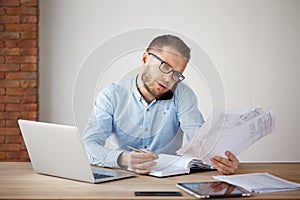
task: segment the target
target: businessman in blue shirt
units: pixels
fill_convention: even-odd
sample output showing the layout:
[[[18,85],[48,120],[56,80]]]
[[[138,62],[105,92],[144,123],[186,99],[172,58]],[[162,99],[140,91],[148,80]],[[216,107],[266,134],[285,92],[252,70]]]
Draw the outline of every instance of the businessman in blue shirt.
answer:
[[[175,154],[182,144],[184,133],[189,141],[202,125],[204,121],[201,113],[198,108],[197,98],[193,91],[182,82],[185,78],[182,74],[186,67],[190,58],[190,48],[178,37],[171,35],[162,35],[154,39],[149,45],[147,49],[142,56],[142,68],[138,75],[128,80],[123,80],[113,83],[104,89],[98,94],[94,104],[93,109],[83,133],[83,139],[87,152],[90,163],[96,165],[117,168],[130,168],[137,173],[142,174],[146,174],[150,172],[152,166],[156,165],[157,155],[161,153]],[[238,167],[239,161],[231,152],[226,151],[227,158],[217,156],[211,159],[220,174],[233,174]],[[128,145],[140,149],[144,149],[146,153],[141,153],[129,150]],[[110,138],[114,138],[115,148],[108,147],[107,142]]]

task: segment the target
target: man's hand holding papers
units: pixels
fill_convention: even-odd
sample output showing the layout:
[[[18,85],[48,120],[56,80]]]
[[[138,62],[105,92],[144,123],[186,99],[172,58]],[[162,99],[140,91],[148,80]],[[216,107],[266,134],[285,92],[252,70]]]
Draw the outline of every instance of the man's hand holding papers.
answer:
[[[183,147],[176,152],[180,155],[190,156],[203,159],[205,163],[215,166],[221,174],[232,174],[233,167],[237,167],[238,163],[238,159],[234,156],[239,154],[260,139],[274,131],[275,127],[275,118],[273,110],[271,108],[269,111],[265,112],[259,107],[252,109],[248,109],[242,112],[224,111],[214,111],[209,117],[202,127],[200,128],[198,133],[187,143]],[[227,162],[228,166],[224,166]],[[228,160],[225,159],[227,156]]]
[[[220,156],[216,156],[211,159],[212,162],[215,167],[221,175],[226,175],[233,174],[238,167],[239,163],[239,161],[234,154],[229,151],[226,151],[225,154],[226,155],[228,159],[226,159]]]

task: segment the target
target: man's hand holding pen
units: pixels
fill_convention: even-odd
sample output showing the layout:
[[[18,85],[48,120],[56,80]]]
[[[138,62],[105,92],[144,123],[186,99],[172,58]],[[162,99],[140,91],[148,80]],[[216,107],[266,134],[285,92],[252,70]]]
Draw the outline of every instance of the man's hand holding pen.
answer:
[[[123,167],[127,167],[131,169],[135,172],[139,174],[147,174],[151,172],[151,167],[155,166],[156,164],[155,160],[159,157],[152,152],[148,150],[144,149],[137,149],[129,146],[127,147],[131,149],[134,151],[128,152],[123,152],[119,157],[118,161],[119,165]]]

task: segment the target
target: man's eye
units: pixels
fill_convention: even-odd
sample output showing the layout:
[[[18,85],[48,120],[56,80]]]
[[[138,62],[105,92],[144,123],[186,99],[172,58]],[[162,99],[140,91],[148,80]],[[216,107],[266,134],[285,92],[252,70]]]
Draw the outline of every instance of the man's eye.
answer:
[[[174,76],[178,78],[181,76],[178,72],[174,72]]]
[[[169,69],[171,69],[170,66],[165,63],[163,63],[161,67],[164,71],[168,72],[172,70]]]

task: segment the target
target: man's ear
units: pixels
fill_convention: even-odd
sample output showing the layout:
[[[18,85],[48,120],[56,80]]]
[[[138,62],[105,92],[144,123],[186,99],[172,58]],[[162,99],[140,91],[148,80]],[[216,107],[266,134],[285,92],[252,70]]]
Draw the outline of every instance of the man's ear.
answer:
[[[142,64],[146,64],[147,60],[147,58],[149,54],[148,52],[144,52],[142,58]]]

